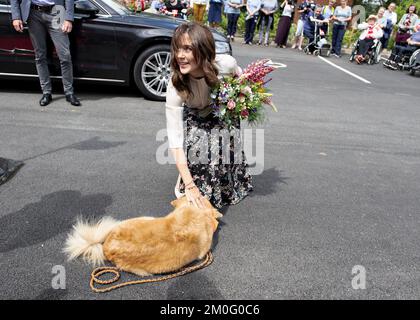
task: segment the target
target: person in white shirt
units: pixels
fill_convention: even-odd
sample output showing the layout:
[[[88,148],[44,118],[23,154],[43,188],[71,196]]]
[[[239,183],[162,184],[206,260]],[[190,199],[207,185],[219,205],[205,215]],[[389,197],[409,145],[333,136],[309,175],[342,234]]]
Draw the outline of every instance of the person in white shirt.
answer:
[[[392,2],[393,3],[390,3],[387,10],[385,10],[384,15],[388,20],[391,20],[393,26],[394,25],[397,23],[397,13],[395,12],[396,6],[396,4]]]
[[[383,35],[380,40],[381,42],[381,46],[382,50],[386,48],[387,48],[389,38],[392,32],[392,26],[393,28],[392,19],[386,16],[385,14],[386,10],[383,6],[378,9],[377,18],[378,18],[377,23],[383,31]]]
[[[377,17],[374,15],[370,15],[366,21],[366,22],[359,24],[358,27],[359,30],[363,30],[359,37],[359,44],[356,56],[355,55],[355,60],[359,65],[366,60],[366,55],[374,43],[374,39],[379,39],[383,36],[383,32],[381,26],[377,22]]]
[[[174,192],[179,198],[184,192],[190,204],[203,208],[203,194],[207,197],[213,206],[219,209],[225,205],[231,205],[240,202],[253,189],[252,180],[240,141],[240,119],[234,124],[235,130],[229,131],[227,124],[218,117],[214,111],[217,106],[213,105],[210,96],[211,88],[218,85],[220,76],[240,74],[241,70],[233,56],[225,55],[216,56],[214,39],[210,29],[197,23],[186,23],[177,27],[174,33],[171,44],[171,63],[172,75],[167,90],[165,109],[169,148],[170,152],[174,158],[179,172],[178,182]],[[226,132],[228,137],[220,142],[218,133]],[[227,161],[222,154],[226,154],[226,146],[229,154]]]
[[[377,17],[377,22],[376,22],[380,27],[383,31],[385,27],[386,28],[388,22],[386,21],[388,20],[386,16],[384,15],[385,11],[385,9],[384,7],[380,7],[378,10]]]

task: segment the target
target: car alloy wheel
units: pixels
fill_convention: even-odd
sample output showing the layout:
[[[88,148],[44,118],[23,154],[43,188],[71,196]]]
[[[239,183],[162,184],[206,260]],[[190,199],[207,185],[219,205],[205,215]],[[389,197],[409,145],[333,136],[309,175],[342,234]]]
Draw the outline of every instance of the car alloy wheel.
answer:
[[[141,76],[142,80],[145,85],[146,89],[153,94],[157,96],[164,97],[166,94],[166,89],[169,81],[170,73],[170,52],[161,51],[155,53],[148,58],[143,65],[141,71]]]
[[[137,87],[145,97],[145,98],[158,101],[163,101],[165,100],[168,83],[171,75],[171,69],[170,65],[171,59],[170,48],[170,44],[160,44],[148,48],[140,54],[135,63],[133,73],[133,78]]]

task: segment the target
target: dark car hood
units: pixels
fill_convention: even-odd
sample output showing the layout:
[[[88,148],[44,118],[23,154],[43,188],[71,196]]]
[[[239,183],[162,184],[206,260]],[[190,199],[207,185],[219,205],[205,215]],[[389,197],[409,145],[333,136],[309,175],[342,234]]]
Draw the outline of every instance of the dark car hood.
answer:
[[[142,12],[134,14],[123,16],[124,23],[140,26],[153,28],[157,28],[166,29],[172,33],[173,30],[181,24],[186,22],[184,20],[180,19],[162,15],[155,14],[151,13]],[[215,41],[222,41],[227,42],[227,38],[222,34],[214,29],[211,29]]]

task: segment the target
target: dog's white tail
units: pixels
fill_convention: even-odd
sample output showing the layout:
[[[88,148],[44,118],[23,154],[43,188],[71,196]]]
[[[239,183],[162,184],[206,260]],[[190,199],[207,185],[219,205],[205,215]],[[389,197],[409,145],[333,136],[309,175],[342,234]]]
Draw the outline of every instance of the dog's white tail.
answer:
[[[73,231],[68,236],[65,246],[64,251],[68,256],[70,261],[80,256],[82,256],[85,261],[94,265],[98,265],[104,263],[105,258],[102,245],[113,228],[117,226],[120,222],[110,217],[105,217],[96,223],[90,223],[81,219],[80,218],[73,227]]]

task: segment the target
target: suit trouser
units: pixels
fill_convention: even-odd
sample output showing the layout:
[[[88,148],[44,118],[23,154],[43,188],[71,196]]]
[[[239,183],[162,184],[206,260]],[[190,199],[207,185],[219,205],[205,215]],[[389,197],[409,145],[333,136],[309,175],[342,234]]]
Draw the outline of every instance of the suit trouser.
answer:
[[[47,36],[49,34],[53,42],[60,61],[63,87],[65,95],[73,94],[73,69],[70,51],[70,44],[68,35],[61,30],[61,25],[57,27],[53,21],[55,17],[55,13],[43,12],[31,9],[28,20],[28,29],[32,44],[35,51],[35,58],[36,66],[43,94],[51,93],[52,88],[47,59]]]

